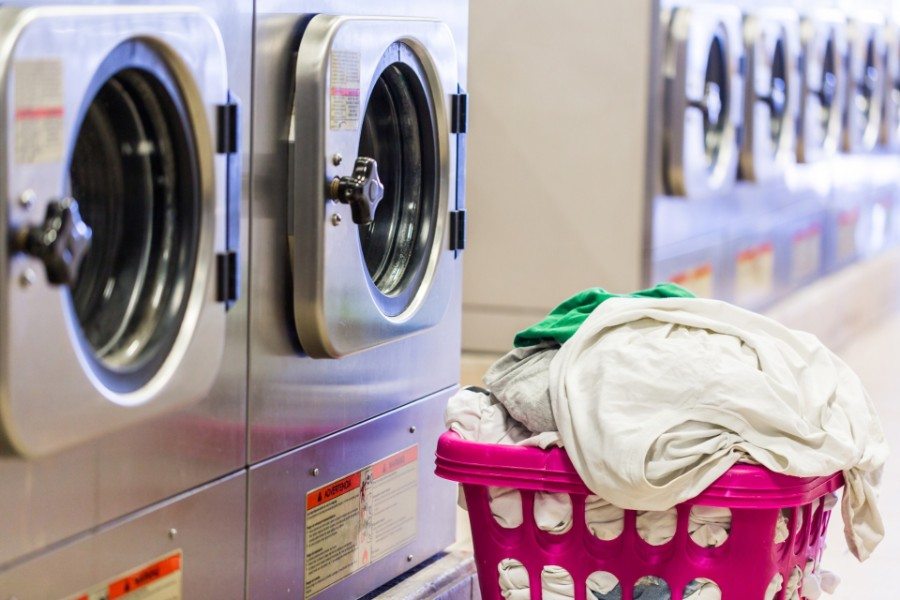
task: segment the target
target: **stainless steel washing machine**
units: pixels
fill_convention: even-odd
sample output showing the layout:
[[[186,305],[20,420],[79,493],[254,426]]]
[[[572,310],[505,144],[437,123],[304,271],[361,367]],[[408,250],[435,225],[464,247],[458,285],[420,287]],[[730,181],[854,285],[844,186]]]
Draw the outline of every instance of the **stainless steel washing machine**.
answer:
[[[826,232],[826,268],[832,271],[848,264],[870,252],[873,231],[872,210],[880,191],[884,165],[878,158],[882,126],[886,48],[884,15],[877,12],[858,10],[848,14],[847,22],[846,85],[841,89],[844,94],[844,113],[840,152],[834,163],[834,187]]]
[[[154,504],[239,471],[246,463],[246,297],[238,276],[247,252],[241,240],[241,169],[239,100],[249,101],[252,3],[208,1],[188,3],[93,2],[56,4],[17,1],[0,6],[0,109],[5,123],[0,151],[0,182],[5,192],[0,295],[0,435],[3,441],[0,476],[0,596],[46,552],[78,540],[90,547],[98,531]],[[69,578],[73,571],[45,570],[35,588],[16,586],[18,597],[48,597],[37,589],[76,591],[96,575],[111,576],[155,558],[124,543],[86,560],[83,576]],[[239,502],[241,490],[228,492]]]
[[[797,146],[797,164],[787,172],[788,185],[801,209],[783,218],[779,243],[786,259],[781,262],[779,278],[784,290],[789,291],[817,278],[825,269],[827,232],[830,224],[829,215],[832,204],[834,161],[840,145],[845,96],[841,91],[845,87],[846,25],[843,13],[833,10],[814,8],[801,13],[800,31],[801,59]]]
[[[382,2],[369,6],[354,1],[257,1],[254,72],[249,371],[250,540],[249,571],[251,597],[349,597],[361,594],[453,542],[453,492],[430,473],[435,440],[441,429],[443,408],[459,377],[460,284],[465,225],[464,199],[467,18],[467,1]],[[344,518],[339,535],[322,537],[331,518]]]
[[[782,242],[795,234],[794,228],[810,227],[809,219],[800,218],[796,224],[785,223],[818,209],[818,205],[797,206],[794,191],[789,185],[796,162],[796,128],[801,87],[799,70],[801,51],[798,13],[786,7],[748,7],[743,16],[742,39],[743,94],[740,145],[739,180],[726,202],[730,213],[726,236],[726,272],[733,285],[718,295],[750,308],[760,308],[785,291],[780,273],[788,261],[789,243]]]

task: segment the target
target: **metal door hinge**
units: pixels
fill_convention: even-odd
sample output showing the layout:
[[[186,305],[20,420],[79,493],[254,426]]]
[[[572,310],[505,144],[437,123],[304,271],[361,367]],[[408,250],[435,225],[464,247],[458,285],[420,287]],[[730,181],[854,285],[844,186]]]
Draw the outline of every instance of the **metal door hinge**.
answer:
[[[456,134],[462,134],[467,133],[467,115],[468,109],[467,94],[463,93],[459,93],[451,95],[451,133]]]
[[[450,245],[449,249],[453,251],[465,250],[466,240],[466,210],[450,211]]]
[[[216,255],[217,269],[217,301],[225,303],[229,305],[237,300],[238,296],[238,253],[234,251],[228,251]]]
[[[233,154],[238,152],[239,146],[239,103],[230,101],[226,104],[217,106],[217,153],[222,154]]]

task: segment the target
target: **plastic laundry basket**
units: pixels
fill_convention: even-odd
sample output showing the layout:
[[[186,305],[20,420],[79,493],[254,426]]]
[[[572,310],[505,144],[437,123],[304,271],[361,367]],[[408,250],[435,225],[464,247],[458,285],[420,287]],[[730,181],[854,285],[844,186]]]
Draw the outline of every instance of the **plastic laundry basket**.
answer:
[[[592,535],[583,518],[586,496],[590,494],[563,450],[487,444],[465,441],[451,431],[442,436],[437,446],[436,475],[463,484],[471,525],[480,586],[483,600],[502,600],[497,569],[503,559],[516,559],[527,569],[531,599],[541,599],[541,572],[548,565],[563,567],[574,580],[574,600],[590,600],[585,583],[591,574],[602,570],[617,577],[624,600],[632,600],[632,588],[641,577],[652,576],[666,581],[673,600],[681,600],[686,584],[697,578],[706,578],[719,586],[723,600],[762,600],[772,579],[780,572],[785,584],[774,599],[784,599],[787,581],[796,567],[803,569],[809,560],[819,563],[830,513],[820,499],[843,486],[842,474],[815,478],[798,478],[775,474],[760,466],[736,465],[698,497],[677,506],[677,528],[673,540],[656,547],[641,539],[636,528],[636,511],[624,511],[624,530],[616,539],[604,541]],[[732,516],[729,538],[720,547],[708,548],[697,546],[686,531],[692,505],[728,507]],[[558,535],[538,529],[533,514],[535,492],[569,493],[575,521],[567,532]],[[488,486],[519,489],[521,495],[523,523],[514,529],[505,529],[493,519],[489,505]],[[774,531],[782,509],[791,509],[788,524],[789,536],[785,542],[776,545]]]

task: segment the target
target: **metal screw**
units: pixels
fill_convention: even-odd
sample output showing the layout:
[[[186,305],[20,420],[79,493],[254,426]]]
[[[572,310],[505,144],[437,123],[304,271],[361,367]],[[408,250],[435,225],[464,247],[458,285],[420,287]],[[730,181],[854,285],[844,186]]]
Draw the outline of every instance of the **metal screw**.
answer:
[[[311,470],[310,468],[309,474],[314,477],[318,476],[320,471],[319,470],[318,468],[312,468]]]
[[[168,538],[173,539],[177,536],[178,532],[176,528],[170,528],[168,532]]]
[[[416,427],[414,426],[410,426],[409,428],[409,432],[411,433],[415,433],[416,431]]]
[[[27,189],[21,193],[18,199],[20,206],[26,209],[26,210],[31,208],[36,200],[36,193],[31,189]]]
[[[409,556],[408,554],[406,558],[408,562],[412,562],[413,558],[413,556],[411,553]]]
[[[342,219],[342,218],[339,213],[334,213],[331,217],[331,222],[333,226],[337,226],[341,223]]]
[[[29,287],[35,283],[36,279],[36,274],[34,270],[30,268],[26,268],[20,275],[19,280],[20,285],[24,288]]]
[[[342,162],[343,158],[341,154],[339,153],[335,153],[332,157],[332,164],[335,166],[339,166]]]

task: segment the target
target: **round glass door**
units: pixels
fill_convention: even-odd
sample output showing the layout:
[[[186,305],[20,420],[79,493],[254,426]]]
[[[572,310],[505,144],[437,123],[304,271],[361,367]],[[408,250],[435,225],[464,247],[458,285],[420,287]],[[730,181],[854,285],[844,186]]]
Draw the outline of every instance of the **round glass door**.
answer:
[[[359,237],[365,266],[389,313],[397,314],[409,304],[422,282],[430,255],[433,251],[438,207],[438,142],[433,103],[422,66],[412,49],[401,43],[396,43],[384,54],[369,96],[361,127],[358,155],[376,160],[384,192],[371,223],[359,226]]]
[[[782,138],[789,115],[787,109],[788,101],[787,68],[784,39],[780,37],[776,42],[772,58],[768,104],[770,108],[769,127],[769,134],[772,146],[773,155],[778,153],[782,143]]]
[[[74,146],[69,169],[71,195],[78,200],[83,219],[93,229],[93,241],[71,290],[71,304],[81,332],[83,350],[106,386],[115,391],[128,392],[145,384],[164,362],[179,332],[185,314],[197,258],[201,204],[194,138],[183,100],[169,68],[144,44],[132,41],[111,54],[100,71],[95,94],[85,109]],[[141,57],[139,67],[133,57]]]
[[[703,114],[703,123],[704,145],[707,169],[711,171],[715,170],[720,158],[725,141],[726,124],[729,118],[729,83],[725,41],[721,34],[716,34],[713,38],[709,48],[705,75],[704,96],[699,107]]]
[[[881,84],[877,56],[876,43],[874,39],[869,39],[866,46],[865,62],[853,95],[853,104],[852,109],[857,111],[860,116],[858,135],[864,148],[868,149],[875,145],[880,115],[880,105],[878,97]]]

